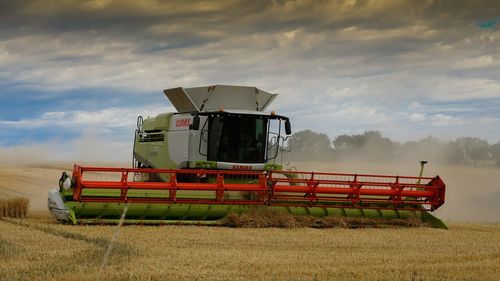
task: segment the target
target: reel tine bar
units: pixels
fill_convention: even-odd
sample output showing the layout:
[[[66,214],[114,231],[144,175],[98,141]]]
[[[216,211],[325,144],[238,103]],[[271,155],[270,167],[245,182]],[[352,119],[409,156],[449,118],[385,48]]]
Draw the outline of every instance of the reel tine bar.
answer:
[[[445,203],[445,185],[439,176],[432,177],[397,176],[357,174],[286,171],[253,171],[186,169],[179,170],[165,169],[121,168],[83,167],[75,165],[73,173],[73,200],[84,202],[116,202],[210,204],[266,205],[334,208],[350,208],[433,211]],[[87,179],[87,173],[97,174],[101,173],[116,174],[118,179],[100,180]],[[95,189],[109,191],[106,195],[84,194],[86,189]],[[155,181],[132,181],[139,174],[158,179]],[[141,192],[145,195],[130,195],[132,190]],[[148,192],[157,192],[155,196],[149,196]],[[116,195],[113,190],[120,191]]]

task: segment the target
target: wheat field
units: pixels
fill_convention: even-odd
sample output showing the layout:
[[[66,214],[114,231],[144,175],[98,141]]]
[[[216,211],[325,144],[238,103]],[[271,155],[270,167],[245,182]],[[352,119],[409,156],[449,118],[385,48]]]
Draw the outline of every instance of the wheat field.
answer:
[[[0,280],[260,280],[497,280],[500,275],[500,225],[490,224],[451,224],[449,230],[427,228],[361,229],[324,229],[296,228],[292,229],[270,228],[261,229],[189,226],[123,226],[106,266],[101,269],[103,257],[115,230],[115,226],[70,226],[58,224],[45,215],[33,215],[27,219],[2,218],[0,225]]]
[[[493,214],[498,206],[491,205],[484,217],[491,223],[469,223],[459,222],[463,212],[449,222],[449,230],[434,229],[426,227],[400,228],[321,229],[303,228],[245,228],[182,226],[125,226],[121,228],[106,265],[102,267],[104,257],[116,232],[116,226],[77,226],[61,225],[49,216],[46,210],[46,192],[55,186],[61,171],[69,166],[45,167],[0,168],[0,196],[21,196],[30,199],[30,210],[27,218],[0,218],[0,280],[281,280],[498,280],[500,275],[500,225]],[[445,207],[443,217],[451,216],[461,194],[470,195],[468,177],[458,175],[449,186],[449,201]],[[496,181],[497,171],[478,170],[455,172],[461,174],[480,173],[485,184],[476,187],[484,196],[494,200],[498,189],[490,184]],[[486,199],[477,201],[483,203],[475,205],[473,200],[465,209],[476,211],[486,207]],[[450,168],[446,170],[445,181],[455,169]],[[480,221],[480,213],[475,213]],[[470,181],[478,178],[473,175]]]

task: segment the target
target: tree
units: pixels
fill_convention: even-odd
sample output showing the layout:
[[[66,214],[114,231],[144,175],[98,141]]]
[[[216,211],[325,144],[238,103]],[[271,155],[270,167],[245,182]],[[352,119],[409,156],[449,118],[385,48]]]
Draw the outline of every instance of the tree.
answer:
[[[347,135],[343,135],[337,136],[332,142],[338,158],[355,158],[373,161],[386,161],[393,158],[395,152],[399,145],[399,144],[392,141],[389,138],[383,137],[379,131],[366,131],[362,134],[349,136]]]
[[[457,148],[455,148],[458,154],[459,152],[467,162],[477,163],[478,162],[491,160],[490,146],[487,141],[481,139],[476,137],[462,137],[451,143]]]
[[[292,156],[294,160],[299,161],[323,161],[331,159],[332,149],[329,137],[325,134],[321,133],[317,133],[313,131],[309,130],[305,130],[294,133],[292,136]]]
[[[497,142],[497,143],[491,146],[491,151],[492,159],[497,163],[495,164],[500,165],[500,141]]]

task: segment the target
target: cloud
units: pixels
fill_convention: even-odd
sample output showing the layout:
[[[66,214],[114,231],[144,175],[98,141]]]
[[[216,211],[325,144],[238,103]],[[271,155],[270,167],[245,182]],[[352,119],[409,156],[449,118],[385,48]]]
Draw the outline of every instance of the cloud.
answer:
[[[24,119],[12,121],[0,120],[0,125],[16,128],[23,128],[27,129],[32,128],[48,127],[59,126],[67,128],[72,128],[78,130],[82,128],[115,128],[135,126],[135,121],[138,115],[147,116],[155,116],[160,113],[174,111],[173,107],[161,106],[150,106],[145,108],[107,108],[102,110],[92,111],[81,111],[81,110],[62,112],[46,112],[36,118]]]
[[[413,113],[409,115],[411,122],[418,122],[426,120],[426,115],[421,113]]]
[[[171,87],[222,84],[237,84],[250,85],[281,94],[271,108],[290,116],[298,128],[306,128],[329,133],[359,133],[370,129],[393,130],[398,138],[407,135],[418,137],[433,133],[439,126],[441,134],[456,135],[455,127],[472,123],[480,118],[497,120],[500,103],[500,74],[497,55],[500,51],[500,34],[494,29],[480,29],[476,22],[498,17],[500,7],[488,1],[325,1],[202,1],[128,1],[108,0],[78,1],[35,0],[29,1],[3,1],[0,5],[0,94],[4,102],[14,104],[12,92],[37,92],[33,95],[57,97],[51,106],[34,99],[32,104],[47,108],[36,113],[12,117],[2,116],[1,128],[58,128],[95,127],[117,132],[133,123],[138,113],[156,112],[150,101],[132,108],[131,94],[147,100],[147,94]],[[483,132],[469,125],[468,133],[500,140],[500,132]],[[102,89],[102,95],[84,96],[87,89]],[[80,92],[82,97],[75,98],[74,92]],[[91,109],[91,104],[97,104],[98,108]],[[127,92],[127,97],[117,94]]]
[[[435,26],[426,13],[435,4],[425,3],[418,6],[391,1],[382,2],[378,1],[355,2],[291,1],[261,2],[248,6],[229,1],[213,5],[203,2],[196,5],[183,3],[148,1],[138,4],[122,1],[85,2],[73,1],[57,5],[50,1],[36,1],[19,10],[46,24],[33,26],[29,21],[24,25],[41,30],[37,32],[27,32],[6,40],[7,50],[16,66],[11,65],[12,69],[17,69],[12,78],[22,81],[39,83],[40,87],[54,89],[91,86],[117,87],[151,91],[160,88],[165,82],[202,84],[223,73],[227,80],[240,81],[250,76],[255,79],[256,74],[297,76],[299,71],[308,78],[319,74],[318,78],[324,79],[324,75],[369,77],[375,73],[399,71],[403,65],[396,56],[401,55],[409,62],[412,53],[426,54],[435,40],[442,41],[445,32],[441,26]],[[69,32],[57,32],[56,24],[62,25],[71,16]],[[411,17],[389,16],[391,11],[409,11],[414,13]],[[430,59],[414,58],[421,64]],[[238,15],[244,15],[237,21],[232,20]],[[23,57],[25,62],[17,60],[13,57]],[[312,12],[303,13],[304,8]],[[50,11],[51,17],[45,16]]]
[[[463,122],[462,118],[441,114],[437,114],[429,117],[431,122],[430,122],[432,126],[452,126],[459,125]]]
[[[428,115],[420,113],[412,113],[409,115],[409,119],[413,122],[424,122],[428,123],[432,126],[437,126],[446,127],[459,125],[463,124],[463,120],[462,118],[449,115],[441,114]]]
[[[457,68],[463,69],[480,68],[487,67],[491,67],[499,65],[499,61],[492,55],[483,55],[478,57],[474,58],[465,59],[458,62],[457,63]]]

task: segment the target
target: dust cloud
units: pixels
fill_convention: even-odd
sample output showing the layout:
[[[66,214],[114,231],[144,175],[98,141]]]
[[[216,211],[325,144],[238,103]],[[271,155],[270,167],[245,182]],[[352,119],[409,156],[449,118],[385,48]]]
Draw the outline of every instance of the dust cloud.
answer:
[[[486,167],[455,165],[436,164],[431,161],[425,167],[424,172],[424,176],[434,176],[438,175],[442,178],[446,185],[446,195],[445,204],[435,211],[435,215],[449,222],[481,222],[500,223],[500,169],[497,167]],[[412,164],[390,163],[375,163],[350,161],[348,162],[332,162],[328,163],[322,162],[300,162],[292,163],[298,170],[311,171],[381,174],[394,175],[402,175],[417,176],[420,170],[420,165],[418,160]]]
[[[132,154],[131,149],[133,140],[124,140],[127,142],[115,142],[101,138],[91,133],[85,133],[79,138],[70,142],[50,142],[32,145],[21,145],[9,147],[0,147],[0,167],[12,167],[29,166],[50,165],[56,163],[66,162],[85,163],[95,163],[118,162],[120,163],[131,162]]]
[[[41,145],[20,146],[10,147],[0,147],[0,167],[13,167],[32,164],[33,163],[42,163],[48,159],[52,159],[53,152],[50,148],[50,144],[45,144]]]
[[[334,150],[331,159],[336,162],[380,163],[399,164],[411,164],[421,160],[425,160],[435,164],[442,164],[457,163],[461,152],[456,150],[455,148],[444,142],[429,137],[416,142],[408,142],[402,145],[393,142],[386,138],[375,139],[371,138],[366,138],[362,145],[353,149],[346,151],[339,149]]]
[[[390,140],[381,138],[369,139],[362,145],[354,150],[348,151],[340,150],[332,155],[332,163],[296,163],[297,166],[304,169],[313,170],[317,169],[335,172],[370,173],[394,175],[418,175],[420,170],[420,160],[429,161],[424,170],[424,176],[432,176],[439,175],[446,184],[446,203],[435,212],[437,216],[447,221],[468,222],[500,222],[500,167],[492,162],[482,162],[474,164],[471,160],[466,164],[449,164],[457,163],[467,158],[463,156],[464,151],[459,150],[449,144],[430,137],[416,142],[409,142],[402,145],[395,145]]]
[[[298,170],[311,171],[387,174],[392,175],[418,175],[420,167],[419,160],[429,160],[424,172],[425,176],[440,175],[446,184],[446,203],[434,213],[446,221],[459,222],[489,222],[500,223],[500,167],[491,165],[473,166],[444,164],[448,152],[437,149],[433,146],[426,148],[421,146],[418,150],[402,153],[400,158],[393,155],[387,156],[379,150],[373,149],[366,145],[360,152],[335,158],[333,162],[293,162],[290,166],[295,166]],[[130,166],[131,150],[131,142],[117,143],[103,141],[89,133],[82,138],[69,144],[49,143],[38,145],[0,148],[0,196],[24,196],[29,198],[32,210],[46,210],[47,191],[57,187],[57,183],[62,171],[71,171],[73,163],[125,167]]]
[[[0,198],[23,197],[30,199],[30,210],[36,212],[40,211],[47,212],[47,195],[48,191],[58,187],[58,181],[63,171],[71,172],[74,164],[122,167],[131,167],[132,143],[117,143],[100,138],[92,133],[87,133],[77,140],[69,142],[51,142],[33,145],[21,145],[10,147],[0,147]]]

